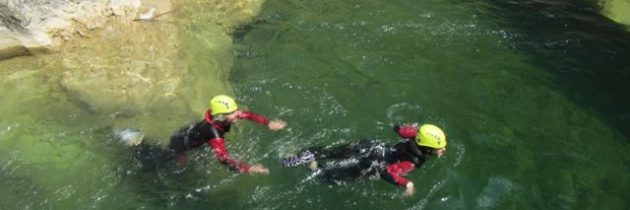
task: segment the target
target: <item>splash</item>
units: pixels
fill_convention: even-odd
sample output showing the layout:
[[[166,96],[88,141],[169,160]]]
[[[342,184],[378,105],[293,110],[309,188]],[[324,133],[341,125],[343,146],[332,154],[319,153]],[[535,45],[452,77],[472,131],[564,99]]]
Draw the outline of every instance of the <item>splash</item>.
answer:
[[[123,129],[125,130],[120,130],[114,131],[115,135],[119,141],[125,145],[126,146],[135,146],[139,145],[142,141],[144,137],[144,133],[141,132],[141,131],[129,129]]]

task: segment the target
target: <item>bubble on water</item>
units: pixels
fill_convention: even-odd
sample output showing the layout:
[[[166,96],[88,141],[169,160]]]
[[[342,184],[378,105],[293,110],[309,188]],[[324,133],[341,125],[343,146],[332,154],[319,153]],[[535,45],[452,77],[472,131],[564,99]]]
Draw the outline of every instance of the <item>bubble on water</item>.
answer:
[[[76,188],[72,185],[66,185],[56,190],[55,193],[57,196],[57,200],[61,201],[66,200],[72,197],[76,192]]]
[[[423,109],[420,105],[403,102],[404,103],[399,103],[391,105],[387,110],[386,112],[387,118],[394,122],[398,122],[406,120],[406,117],[409,116],[409,113],[424,113]]]
[[[251,198],[252,201],[259,201],[263,200],[267,197],[269,196],[268,193],[270,190],[270,189],[271,188],[267,187],[256,186],[255,190],[252,195]]]
[[[451,149],[449,150],[454,150],[455,158],[456,156],[455,160],[452,165],[454,167],[459,166],[462,161],[465,154],[465,147],[463,144],[455,143],[451,143]],[[453,142],[454,140],[452,139],[449,141]]]
[[[381,31],[385,33],[391,32],[394,33],[396,32],[396,27],[398,26],[388,25],[382,25],[381,27]]]

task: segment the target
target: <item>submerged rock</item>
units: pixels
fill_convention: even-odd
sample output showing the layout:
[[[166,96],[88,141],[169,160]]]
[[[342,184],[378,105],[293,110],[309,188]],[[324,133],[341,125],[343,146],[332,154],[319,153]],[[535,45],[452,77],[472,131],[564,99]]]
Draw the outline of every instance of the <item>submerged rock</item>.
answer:
[[[625,25],[630,28],[630,0],[606,0],[602,2],[603,6],[603,11],[604,15],[617,22]]]
[[[35,36],[39,31],[43,41],[35,43],[45,43],[43,49],[55,52],[32,59],[40,59],[47,80],[57,93],[52,93],[96,115],[111,116],[113,127],[132,127],[142,129],[150,138],[169,136],[172,130],[186,123],[192,116],[200,117],[206,109],[208,97],[217,94],[231,92],[227,81],[233,58],[233,43],[231,32],[236,28],[247,23],[256,15],[262,4],[263,0],[191,0],[171,2],[167,0],[55,0],[48,2],[41,0],[12,0],[8,7],[23,24],[14,21],[14,28],[24,25],[29,33],[20,33],[16,29],[3,28],[7,35],[6,42],[13,45],[10,52],[33,53],[33,48],[25,46],[26,41],[17,39]],[[49,25],[45,27],[34,27],[44,22],[58,26],[55,30]],[[4,65],[5,69],[20,69],[20,66]],[[45,19],[35,23],[41,16]],[[26,18],[22,14],[30,14]],[[23,60],[31,59],[25,56]]]

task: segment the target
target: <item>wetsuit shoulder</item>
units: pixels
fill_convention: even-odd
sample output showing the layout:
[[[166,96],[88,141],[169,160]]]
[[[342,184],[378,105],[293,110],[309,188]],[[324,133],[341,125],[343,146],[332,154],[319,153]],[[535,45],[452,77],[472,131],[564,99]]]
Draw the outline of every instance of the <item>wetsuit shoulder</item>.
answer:
[[[206,122],[207,121],[199,121],[201,122],[197,123],[193,129],[194,138],[199,141],[205,142],[211,139],[218,138],[223,138],[225,132],[217,128],[211,124]]]
[[[426,161],[426,154],[423,153],[413,141],[405,141],[398,143],[395,147],[396,151],[395,152],[396,157],[401,161],[409,161],[416,165],[417,168],[419,166]]]
[[[206,142],[211,139],[218,138],[223,138],[224,132],[216,128],[204,120],[203,120],[191,126],[188,126],[180,129],[176,134],[172,136],[170,141],[169,148],[177,153],[182,153],[190,149],[198,147],[202,145]]]

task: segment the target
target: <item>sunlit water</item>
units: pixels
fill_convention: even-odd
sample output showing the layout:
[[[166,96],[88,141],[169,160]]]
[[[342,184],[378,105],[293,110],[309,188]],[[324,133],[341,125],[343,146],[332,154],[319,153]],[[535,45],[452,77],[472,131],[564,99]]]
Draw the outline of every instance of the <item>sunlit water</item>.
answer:
[[[112,134],[112,115],[90,111],[66,99],[62,89],[47,82],[56,77],[46,69],[55,69],[54,63],[26,58],[10,61],[13,72],[3,72],[0,94],[2,103],[0,129],[0,209],[628,209],[627,200],[630,163],[627,137],[630,112],[629,77],[630,37],[625,29],[603,18],[594,10],[582,4],[564,4],[449,1],[267,1],[253,23],[233,33],[235,48],[224,72],[242,106],[268,116],[284,119],[290,125],[286,131],[273,132],[252,123],[241,122],[229,136],[228,145],[233,155],[253,163],[263,163],[272,170],[269,176],[237,175],[224,168],[204,149],[193,152],[189,167],[182,171],[170,161],[160,163],[139,161],[130,150],[117,142]],[[430,161],[408,176],[416,183],[416,196],[409,198],[401,197],[402,189],[380,180],[361,179],[333,186],[309,177],[306,168],[281,168],[279,158],[302,147],[350,142],[366,138],[380,139],[393,144],[398,140],[390,127],[397,122],[432,122],[444,128],[450,141],[446,158]],[[178,61],[190,68],[190,80],[208,74],[201,69],[215,61],[203,60],[218,55],[205,53],[211,46],[188,44],[192,56]],[[215,18],[193,13],[182,35],[185,43],[194,43],[213,33],[205,22]],[[154,109],[160,112],[175,112],[180,122],[167,122],[173,130],[197,118],[185,110]],[[193,101],[205,92],[199,91],[180,98],[188,103],[206,103]],[[159,144],[167,141],[168,135],[152,135],[148,140]],[[130,120],[129,127],[140,127]]]

